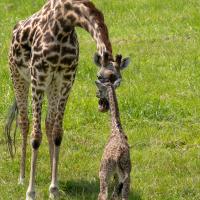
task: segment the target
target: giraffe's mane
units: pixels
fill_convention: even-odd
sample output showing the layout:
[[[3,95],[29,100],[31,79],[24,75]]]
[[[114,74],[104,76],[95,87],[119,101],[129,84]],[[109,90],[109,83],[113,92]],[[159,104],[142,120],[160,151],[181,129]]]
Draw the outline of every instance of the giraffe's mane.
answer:
[[[68,3],[72,5],[72,7],[80,4],[81,5],[83,5],[86,9],[87,7],[88,12],[83,14],[88,19],[92,17],[96,24],[97,22],[99,29],[99,30],[102,34],[101,35],[103,41],[105,42],[109,52],[112,53],[112,47],[109,38],[109,34],[107,26],[106,26],[103,13],[97,8],[96,7],[93,2],[92,2],[88,0],[62,0],[63,5],[64,4],[68,4]],[[52,1],[54,0],[50,0],[48,1]],[[82,14],[84,13],[80,13]]]
[[[82,1],[85,6],[89,9],[89,15],[94,16],[94,17],[98,23],[99,27],[100,27],[100,31],[102,31],[103,32],[102,37],[103,41],[107,42],[107,46],[110,48],[108,49],[112,54],[112,47],[109,39],[109,35],[107,26],[106,26],[103,13],[98,9],[95,6],[91,1],[89,1],[85,0],[87,1]]]

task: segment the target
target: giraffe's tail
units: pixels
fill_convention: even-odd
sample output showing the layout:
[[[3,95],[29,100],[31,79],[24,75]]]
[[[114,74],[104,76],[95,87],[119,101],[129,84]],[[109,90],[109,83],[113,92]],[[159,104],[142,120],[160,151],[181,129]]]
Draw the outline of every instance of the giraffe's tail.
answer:
[[[14,99],[13,103],[9,110],[6,121],[4,129],[4,132],[7,145],[9,153],[12,159],[14,157],[16,150],[15,143],[16,133],[18,125],[17,120],[18,113],[18,109],[16,99]],[[12,131],[12,127],[15,120],[15,125],[13,133]]]

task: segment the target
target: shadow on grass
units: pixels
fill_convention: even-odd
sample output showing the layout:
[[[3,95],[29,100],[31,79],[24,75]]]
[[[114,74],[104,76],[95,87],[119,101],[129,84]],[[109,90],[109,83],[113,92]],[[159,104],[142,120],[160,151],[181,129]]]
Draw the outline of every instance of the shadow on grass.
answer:
[[[98,195],[99,191],[99,181],[95,181],[77,180],[73,180],[65,182],[60,182],[60,188],[65,194],[69,199],[73,199],[88,200],[97,200]],[[132,200],[142,200],[141,196],[140,195],[137,191],[130,191],[129,199]],[[109,194],[111,194],[112,191],[110,190]]]

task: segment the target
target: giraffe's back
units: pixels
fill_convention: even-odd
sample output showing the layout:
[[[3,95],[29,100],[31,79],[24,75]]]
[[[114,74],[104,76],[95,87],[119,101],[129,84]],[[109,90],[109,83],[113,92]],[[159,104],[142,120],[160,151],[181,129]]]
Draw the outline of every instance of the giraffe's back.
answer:
[[[13,31],[13,38],[9,56],[10,62],[11,64],[16,66],[21,74],[26,80],[30,81],[31,77],[34,73],[35,70],[45,74],[50,77],[49,81],[54,74],[66,70],[73,73],[76,69],[78,61],[79,53],[79,46],[77,36],[74,27],[70,27],[65,24],[61,17],[57,19],[55,17],[56,9],[51,9],[48,1],[41,10],[25,20],[20,21],[15,27]]]

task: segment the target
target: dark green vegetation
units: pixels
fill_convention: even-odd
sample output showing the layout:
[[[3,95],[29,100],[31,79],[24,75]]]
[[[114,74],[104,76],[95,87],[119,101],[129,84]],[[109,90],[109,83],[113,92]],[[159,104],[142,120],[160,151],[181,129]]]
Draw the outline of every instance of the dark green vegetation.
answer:
[[[200,199],[200,19],[200,0],[127,0],[123,1],[115,0],[94,0],[95,4],[104,12],[115,54],[119,52],[125,56],[130,55],[133,62],[123,74],[124,80],[118,91],[119,102],[123,126],[129,138],[132,157],[132,173],[131,200],[196,200]],[[96,48],[90,36],[85,31],[78,29],[81,53],[78,74],[67,106],[65,118],[65,132],[61,152],[59,171],[60,177],[60,183],[63,199],[78,200],[91,200],[96,199],[99,190],[98,171],[101,155],[109,133],[108,115],[98,113],[95,95],[96,88],[94,83],[97,70],[91,59]],[[19,20],[27,17],[44,5],[42,0],[0,0],[0,115],[0,127],[2,132],[6,114],[13,97],[13,90],[9,75],[7,55],[13,26]],[[18,131],[17,142],[17,154],[15,160],[11,161],[8,156],[3,135],[0,138],[0,200],[12,200],[24,199],[29,177],[30,147],[29,145],[26,183],[24,187],[17,186],[17,181],[19,170],[20,145],[21,139]],[[50,171],[47,140],[44,132],[38,160],[37,183],[37,198],[43,200],[48,199],[48,189],[50,182]],[[43,119],[45,116],[46,105],[44,106]]]

